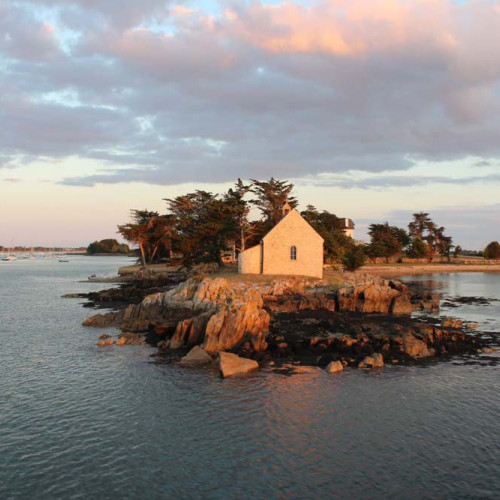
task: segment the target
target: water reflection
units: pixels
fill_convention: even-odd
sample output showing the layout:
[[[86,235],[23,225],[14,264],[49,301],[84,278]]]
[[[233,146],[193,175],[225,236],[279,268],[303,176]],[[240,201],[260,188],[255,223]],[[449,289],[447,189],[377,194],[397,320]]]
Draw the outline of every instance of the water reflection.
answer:
[[[440,274],[402,277],[398,278],[419,290],[431,290],[437,292],[441,295],[441,309],[438,317],[446,317],[450,316],[467,321],[479,323],[481,328],[489,331],[500,332],[500,273],[453,273],[451,274]]]

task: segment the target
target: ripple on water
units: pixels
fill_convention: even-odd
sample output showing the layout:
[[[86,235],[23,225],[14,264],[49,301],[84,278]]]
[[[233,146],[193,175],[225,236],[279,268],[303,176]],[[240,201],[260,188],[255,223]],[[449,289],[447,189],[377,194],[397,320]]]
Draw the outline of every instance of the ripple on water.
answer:
[[[117,267],[114,262],[81,258],[65,267],[53,262],[31,267],[29,272],[19,266],[0,269],[0,303],[2,352],[0,406],[0,498],[310,498],[322,495],[338,498],[496,498],[500,487],[498,368],[434,363],[425,367],[391,367],[373,374],[350,369],[336,376],[320,372],[287,377],[262,371],[245,378],[221,380],[213,369],[187,369],[171,364],[151,363],[152,349],[131,347],[100,349],[95,346],[100,331],[79,327],[89,310],[82,309],[78,302],[59,298],[63,294],[83,290],[76,280],[97,271]],[[84,284],[95,290],[103,285]]]

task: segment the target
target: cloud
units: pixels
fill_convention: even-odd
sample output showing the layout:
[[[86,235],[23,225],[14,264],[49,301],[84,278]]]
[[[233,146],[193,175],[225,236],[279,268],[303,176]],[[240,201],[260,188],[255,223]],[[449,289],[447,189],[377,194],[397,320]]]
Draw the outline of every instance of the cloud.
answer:
[[[458,177],[442,176],[408,175],[401,175],[397,176],[393,175],[385,175],[357,178],[353,175],[328,178],[321,177],[310,181],[310,184],[323,187],[339,187],[345,189],[379,189],[411,187],[441,184],[456,185],[468,185],[480,183],[493,184],[500,184],[500,174],[489,174],[491,175]],[[302,179],[301,183],[308,183],[307,179]]]
[[[496,48],[500,22],[500,11],[496,3],[485,1],[458,3],[451,0],[326,0],[307,7],[289,2],[270,5],[233,1],[221,15],[187,8],[159,0],[111,2],[92,0],[41,0],[31,5],[40,10],[37,16],[11,3],[0,3],[0,27],[9,27],[10,36],[0,41],[2,80],[0,87],[0,130],[0,149],[11,159],[43,156],[59,160],[74,156],[93,160],[106,169],[91,176],[64,171],[61,182],[72,185],[142,181],[153,184],[172,184],[190,181],[222,182],[236,178],[277,176],[297,178],[356,170],[370,173],[406,171],[420,160],[439,161],[477,157],[479,162],[500,157],[500,93],[500,54]],[[396,176],[358,182],[360,187],[403,185],[409,181]],[[417,184],[436,181],[414,178]]]
[[[29,60],[33,63],[48,61],[52,60],[60,56],[61,52],[54,34],[54,27],[48,23],[37,21],[30,16],[26,15],[22,10],[5,1],[0,0],[0,54],[13,59]]]

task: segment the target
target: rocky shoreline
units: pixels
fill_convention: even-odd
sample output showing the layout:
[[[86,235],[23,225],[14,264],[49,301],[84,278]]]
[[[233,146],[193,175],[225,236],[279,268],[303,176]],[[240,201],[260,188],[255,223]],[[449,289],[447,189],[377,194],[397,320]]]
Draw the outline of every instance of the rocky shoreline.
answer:
[[[325,281],[299,278],[277,278],[267,283],[249,282],[242,276],[229,281],[223,277],[197,275],[190,277],[182,273],[160,276],[141,276],[122,287],[87,295],[91,307],[115,307],[115,311],[88,317],[83,324],[90,327],[116,327],[122,331],[116,341],[106,334],[97,345],[135,345],[148,344],[158,347],[158,355],[190,366],[216,362],[223,376],[249,371],[265,366],[296,371],[301,367],[310,366],[324,368],[329,372],[341,371],[346,367],[369,369],[380,368],[387,364],[406,364],[432,358],[445,359],[458,354],[475,355],[493,350],[491,339],[474,332],[476,326],[452,320],[435,325],[428,320],[411,318],[413,311],[437,312],[439,308],[439,295],[425,292],[413,292],[401,282],[362,274],[345,274],[343,286],[333,287]]]

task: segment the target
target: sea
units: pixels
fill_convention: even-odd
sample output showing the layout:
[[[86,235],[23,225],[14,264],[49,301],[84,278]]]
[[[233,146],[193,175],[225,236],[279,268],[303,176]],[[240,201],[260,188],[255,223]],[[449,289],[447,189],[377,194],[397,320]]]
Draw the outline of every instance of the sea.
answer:
[[[115,346],[100,348],[95,345],[101,333],[117,334],[116,330],[83,328],[80,323],[94,311],[83,307],[81,299],[60,298],[63,294],[94,291],[110,286],[88,282],[88,275],[112,275],[128,259],[74,256],[64,263],[52,258],[0,263],[0,499],[295,499],[318,498],[347,499],[498,499],[500,495],[500,371],[497,354],[479,355],[475,361],[459,357],[443,362],[429,362],[412,366],[389,366],[373,373],[350,368],[334,376],[323,371],[287,376],[263,370],[246,377],[221,380],[213,368],[190,369],[159,361],[152,347]],[[441,292],[446,305],[440,314],[474,321],[494,337],[500,332],[500,274],[459,273],[406,278]],[[478,297],[486,299],[453,307],[456,297]]]

